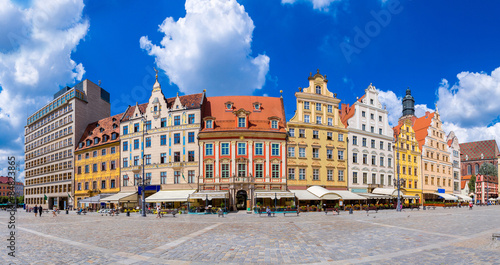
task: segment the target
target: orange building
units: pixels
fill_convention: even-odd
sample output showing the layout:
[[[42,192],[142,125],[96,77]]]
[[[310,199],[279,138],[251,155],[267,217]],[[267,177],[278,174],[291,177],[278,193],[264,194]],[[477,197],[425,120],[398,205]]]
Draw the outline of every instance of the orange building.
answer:
[[[247,96],[229,96],[225,97],[209,97],[202,108],[202,128],[199,134],[199,145],[202,161],[200,165],[199,191],[190,198],[211,199],[210,205],[219,206],[225,201],[231,209],[250,209],[258,202],[272,206],[276,203],[282,206],[293,199],[293,194],[286,191],[286,137],[287,139],[285,112],[282,98]]]

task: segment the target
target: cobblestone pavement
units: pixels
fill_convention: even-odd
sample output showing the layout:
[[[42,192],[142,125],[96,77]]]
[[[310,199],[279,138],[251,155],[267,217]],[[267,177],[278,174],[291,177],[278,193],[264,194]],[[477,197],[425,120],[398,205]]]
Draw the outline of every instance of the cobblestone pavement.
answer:
[[[471,211],[465,208],[444,209],[396,212],[392,210],[376,212],[356,212],[352,215],[342,212],[340,216],[317,213],[302,213],[299,217],[278,215],[272,218],[244,213],[232,213],[221,219],[214,215],[181,215],[156,219],[153,215],[143,218],[138,215],[110,217],[95,213],[79,216],[74,212],[53,217],[49,213],[40,218],[22,211],[16,213],[16,258],[7,255],[8,221],[8,212],[0,211],[0,237],[5,244],[0,257],[0,264],[215,264],[219,263],[238,264],[449,264],[500,264],[500,241],[492,241],[492,233],[500,233],[500,206],[476,207]]]

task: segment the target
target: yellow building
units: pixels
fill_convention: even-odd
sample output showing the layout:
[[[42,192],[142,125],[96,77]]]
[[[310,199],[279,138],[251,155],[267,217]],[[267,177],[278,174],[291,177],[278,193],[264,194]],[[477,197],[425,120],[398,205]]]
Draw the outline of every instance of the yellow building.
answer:
[[[99,198],[116,193],[120,191],[120,141],[119,137],[120,121],[122,114],[118,114],[95,122],[88,125],[80,141],[75,152],[74,207],[87,207],[96,209],[100,207]],[[90,200],[92,202],[85,202]],[[109,206],[114,207],[114,205]]]
[[[400,178],[405,180],[403,186],[400,186],[405,198],[405,202],[419,202],[419,198],[415,201],[411,200],[409,196],[417,196],[422,199],[421,153],[418,142],[413,127],[413,123],[411,118],[400,120],[398,126],[394,127],[394,131],[396,142],[396,146],[394,149],[396,161],[395,160],[396,174],[396,180],[399,173]]]
[[[297,100],[297,108],[294,116],[287,124],[289,135],[287,161],[288,178],[287,182],[289,189],[306,189],[311,186],[318,185],[333,190],[347,190],[347,131],[340,118],[339,107],[340,99],[337,99],[335,94],[328,90],[326,76],[321,75],[318,70],[316,74],[308,76],[309,86],[303,89],[299,88],[299,92],[295,93]]]

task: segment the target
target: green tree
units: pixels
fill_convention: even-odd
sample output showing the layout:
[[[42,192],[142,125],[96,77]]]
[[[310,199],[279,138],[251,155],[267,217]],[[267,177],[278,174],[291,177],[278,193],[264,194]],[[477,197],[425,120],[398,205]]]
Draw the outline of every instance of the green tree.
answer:
[[[498,172],[496,167],[493,164],[489,163],[485,162],[487,163],[483,163],[479,169],[479,174],[483,175],[492,176],[498,176]]]
[[[469,189],[471,193],[475,193],[475,188],[476,176],[474,175],[472,175],[468,184]]]

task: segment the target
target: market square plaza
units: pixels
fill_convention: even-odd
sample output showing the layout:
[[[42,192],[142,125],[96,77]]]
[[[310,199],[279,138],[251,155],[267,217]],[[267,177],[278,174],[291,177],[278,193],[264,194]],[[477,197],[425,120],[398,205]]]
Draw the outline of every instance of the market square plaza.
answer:
[[[500,264],[500,240],[492,240],[492,233],[500,233],[500,206],[476,207],[472,210],[460,208],[396,212],[392,210],[373,212],[358,211],[351,215],[346,212],[337,215],[318,213],[301,213],[299,217],[280,214],[275,217],[260,216],[256,214],[231,213],[222,218],[212,215],[185,214],[158,219],[152,214],[145,218],[136,213],[128,217],[124,213],[114,217],[93,213],[79,216],[74,212],[53,217],[51,213],[44,213],[41,218],[22,211],[16,213],[16,258],[9,257],[5,248],[0,259],[0,264],[219,264],[442,264]],[[6,243],[10,231],[6,228],[9,212],[1,211],[0,222],[6,224],[0,233]]]

